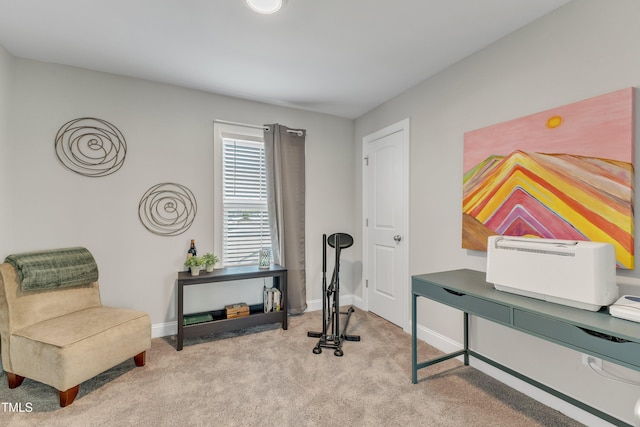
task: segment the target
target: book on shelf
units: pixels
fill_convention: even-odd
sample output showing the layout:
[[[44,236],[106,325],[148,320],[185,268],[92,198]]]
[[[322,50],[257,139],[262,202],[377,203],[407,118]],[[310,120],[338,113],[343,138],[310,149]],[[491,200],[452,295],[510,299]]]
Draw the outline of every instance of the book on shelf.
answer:
[[[275,312],[280,311],[281,305],[281,292],[276,288],[270,288],[264,287],[264,312],[266,313],[271,312]]]
[[[212,321],[213,317],[211,313],[197,313],[193,314],[189,314],[183,316],[183,325],[186,326],[201,323]]]

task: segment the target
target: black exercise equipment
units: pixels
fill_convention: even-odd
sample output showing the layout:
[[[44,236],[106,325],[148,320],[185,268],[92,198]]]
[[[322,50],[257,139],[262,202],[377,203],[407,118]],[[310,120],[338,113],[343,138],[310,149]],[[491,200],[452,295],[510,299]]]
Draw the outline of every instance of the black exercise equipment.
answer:
[[[347,312],[339,312],[340,272],[340,258],[341,250],[349,247],[353,245],[353,238],[349,234],[343,233],[334,233],[327,238],[326,234],[323,234],[323,275],[322,279],[323,291],[323,327],[322,332],[308,332],[308,337],[319,338],[317,345],[313,349],[313,354],[320,354],[323,348],[333,348],[335,356],[343,356],[342,345],[344,341],[360,341],[360,336],[354,335],[347,335],[346,331],[349,321],[351,315],[354,311],[353,307],[349,307]],[[335,248],[335,262],[333,274],[329,286],[327,286],[326,273],[327,266],[326,249],[327,243],[333,248]],[[347,315],[346,320],[342,330],[340,330],[340,315]]]

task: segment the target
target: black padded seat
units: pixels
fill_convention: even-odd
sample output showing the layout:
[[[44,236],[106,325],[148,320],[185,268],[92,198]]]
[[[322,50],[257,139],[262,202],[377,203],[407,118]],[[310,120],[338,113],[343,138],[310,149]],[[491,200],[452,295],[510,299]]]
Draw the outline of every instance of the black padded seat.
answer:
[[[328,244],[334,249],[336,245],[336,235],[340,248],[341,249],[348,248],[353,245],[353,238],[351,235],[344,233],[334,233],[328,237]]]

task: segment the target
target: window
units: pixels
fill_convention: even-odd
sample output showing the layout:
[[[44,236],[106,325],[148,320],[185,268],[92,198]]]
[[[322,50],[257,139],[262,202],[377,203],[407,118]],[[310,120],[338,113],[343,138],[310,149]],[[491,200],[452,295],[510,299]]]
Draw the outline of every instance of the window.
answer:
[[[221,232],[222,236],[221,257],[223,266],[230,266],[258,264],[259,253],[260,249],[271,247],[266,194],[266,178],[264,145],[262,137],[258,138],[247,135],[228,134],[222,133],[220,138],[221,142],[221,149],[222,188],[218,187],[222,193],[221,208],[222,217]]]

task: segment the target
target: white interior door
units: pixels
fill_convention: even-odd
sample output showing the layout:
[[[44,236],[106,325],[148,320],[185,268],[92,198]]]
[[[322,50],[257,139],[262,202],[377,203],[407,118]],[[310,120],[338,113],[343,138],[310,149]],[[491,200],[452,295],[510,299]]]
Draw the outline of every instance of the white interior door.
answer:
[[[383,129],[363,139],[363,151],[364,155],[363,176],[364,243],[363,250],[366,302],[368,310],[408,330],[409,307],[408,260],[408,174],[409,118],[396,124]]]

